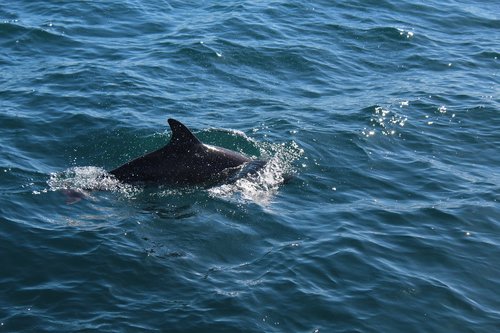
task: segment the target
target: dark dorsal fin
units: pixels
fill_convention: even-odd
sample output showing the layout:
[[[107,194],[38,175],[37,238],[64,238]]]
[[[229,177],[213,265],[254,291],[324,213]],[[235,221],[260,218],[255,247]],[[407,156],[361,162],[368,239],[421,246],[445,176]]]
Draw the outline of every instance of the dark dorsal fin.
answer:
[[[169,145],[180,145],[186,146],[201,144],[203,143],[184,125],[180,122],[174,119],[170,118],[168,122],[171,128],[172,136]]]

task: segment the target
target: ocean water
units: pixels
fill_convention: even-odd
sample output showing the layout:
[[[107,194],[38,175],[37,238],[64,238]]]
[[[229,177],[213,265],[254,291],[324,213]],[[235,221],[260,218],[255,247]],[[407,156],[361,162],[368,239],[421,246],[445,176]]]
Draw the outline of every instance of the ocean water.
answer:
[[[500,326],[500,94],[500,5],[494,1],[292,1],[46,1],[10,0],[0,3],[0,332],[496,332]],[[129,185],[104,181],[101,174],[133,158],[166,144],[170,136],[167,118],[182,120],[201,140],[270,161],[256,176],[208,188]],[[82,190],[80,201],[67,194]]]

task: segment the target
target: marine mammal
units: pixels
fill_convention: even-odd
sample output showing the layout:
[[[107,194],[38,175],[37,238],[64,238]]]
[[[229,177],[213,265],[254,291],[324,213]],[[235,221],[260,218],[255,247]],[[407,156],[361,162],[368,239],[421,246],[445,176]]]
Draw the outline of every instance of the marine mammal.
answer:
[[[168,119],[172,134],[169,143],[162,148],[137,158],[109,172],[122,182],[131,183],[138,182],[181,185],[190,185],[207,184],[230,180],[244,173],[252,173],[264,166],[265,161],[252,159],[240,153],[227,149],[202,143],[185,125],[174,119]]]

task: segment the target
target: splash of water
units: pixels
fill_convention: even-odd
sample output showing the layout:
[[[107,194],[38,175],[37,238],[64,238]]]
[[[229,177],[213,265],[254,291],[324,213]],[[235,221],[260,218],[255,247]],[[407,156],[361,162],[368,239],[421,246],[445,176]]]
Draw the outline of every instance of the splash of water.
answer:
[[[90,191],[110,191],[117,192],[128,195],[132,195],[141,190],[139,188],[128,184],[121,183],[115,178],[102,168],[91,166],[84,166],[82,167],[73,167],[57,173],[52,173],[47,183],[51,191],[60,191],[58,190],[86,193]]]
[[[294,142],[287,144],[264,144],[260,147],[262,156],[268,161],[263,168],[254,173],[241,178],[230,184],[225,184],[210,188],[208,192],[210,196],[240,203],[255,203],[263,206],[267,206],[271,203],[279,188],[285,181],[291,178],[297,172],[293,164],[305,152]]]

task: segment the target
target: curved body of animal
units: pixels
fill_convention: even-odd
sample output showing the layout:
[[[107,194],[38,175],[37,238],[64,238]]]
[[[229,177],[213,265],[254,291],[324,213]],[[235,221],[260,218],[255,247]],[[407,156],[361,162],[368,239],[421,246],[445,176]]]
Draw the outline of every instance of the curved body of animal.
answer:
[[[187,127],[177,120],[169,119],[168,122],[171,128],[172,134],[170,142],[164,147],[128,162],[109,172],[121,181],[129,183],[138,182],[180,185],[194,185],[220,182],[234,179],[241,173],[245,166],[250,166],[247,171],[251,173],[256,171],[265,165],[264,161],[251,159],[237,152],[220,147],[203,144]]]

